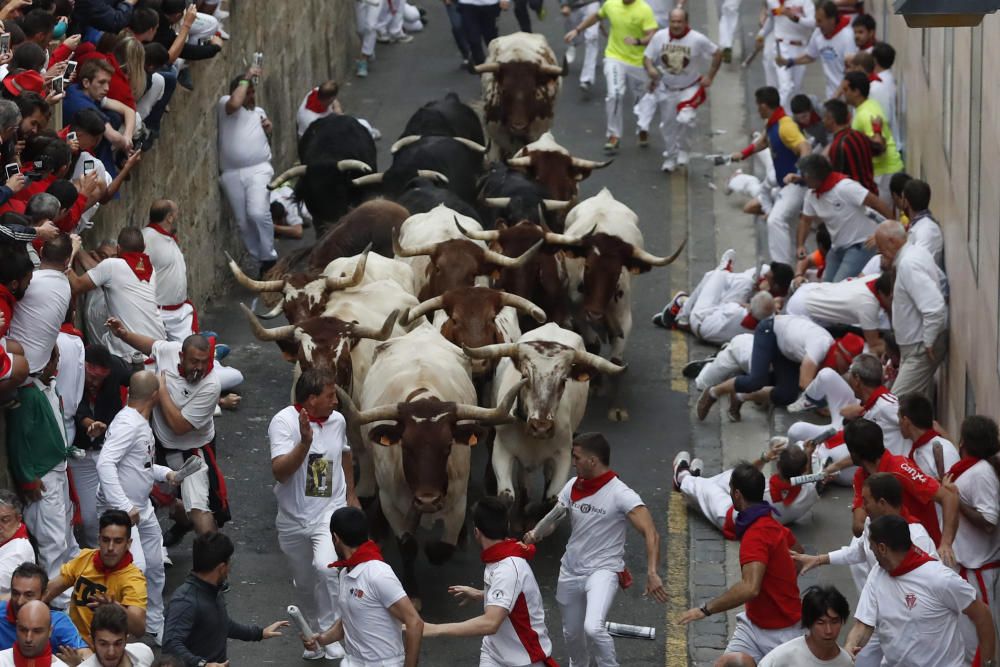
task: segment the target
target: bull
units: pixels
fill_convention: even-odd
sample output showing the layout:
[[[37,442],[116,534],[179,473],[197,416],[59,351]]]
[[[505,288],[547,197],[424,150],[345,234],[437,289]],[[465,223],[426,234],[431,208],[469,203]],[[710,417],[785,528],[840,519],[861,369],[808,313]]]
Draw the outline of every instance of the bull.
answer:
[[[444,98],[426,103],[411,116],[400,137],[417,135],[424,136],[440,136],[461,137],[481,145],[485,144],[484,134],[480,120],[473,109],[462,102],[454,92],[448,92]]]
[[[478,194],[484,226],[490,229],[494,228],[499,220],[515,222],[526,220],[541,225],[546,223],[554,229],[562,230],[561,216],[551,215],[567,210],[570,202],[550,199],[544,187],[521,172],[511,168],[502,162],[492,162],[479,181]]]
[[[608,167],[614,160],[599,162],[573,156],[567,149],[557,143],[550,132],[546,132],[537,140],[526,146],[506,162],[509,166],[523,170],[535,181],[541,184],[549,197],[556,200],[575,202],[579,191],[578,186],[579,182],[589,177],[593,170]]]
[[[436,179],[419,177],[408,182],[403,192],[396,197],[395,201],[412,215],[429,212],[437,207],[442,205],[465,217],[481,222],[480,213],[475,208],[446,187],[442,186]]]

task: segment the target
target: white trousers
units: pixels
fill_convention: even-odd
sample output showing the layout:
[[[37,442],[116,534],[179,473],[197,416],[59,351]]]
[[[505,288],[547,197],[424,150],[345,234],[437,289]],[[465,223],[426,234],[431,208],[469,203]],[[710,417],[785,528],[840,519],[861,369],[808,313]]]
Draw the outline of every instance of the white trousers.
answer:
[[[771,261],[781,262],[795,267],[794,255],[795,233],[797,229],[805,197],[805,188],[797,184],[788,184],[782,186],[767,218],[768,248]]]
[[[847,406],[858,405],[859,401],[850,387],[840,374],[829,368],[822,368],[805,390],[806,397],[816,400],[826,400],[831,416],[831,424],[821,425],[804,422],[796,422],[790,426],[787,435],[789,439],[794,442],[807,440],[816,437],[831,426],[840,429],[843,425],[842,409]],[[821,465],[829,458],[835,463],[850,457],[846,444],[842,444],[829,449],[825,443],[816,448],[815,454]],[[838,485],[851,486],[856,468],[851,466],[840,472],[834,480]]]
[[[268,161],[249,167],[223,171],[220,177],[222,188],[229,202],[235,219],[249,254],[259,262],[276,260],[277,256],[274,246],[274,232],[267,187],[274,173],[272,165]]]
[[[502,663],[498,662],[481,650],[480,656],[479,667],[512,667],[507,663]],[[546,663],[540,662],[534,662],[526,667],[544,667]],[[399,662],[400,666],[402,666],[403,662]]]
[[[368,57],[374,56],[376,40],[376,30],[382,6],[386,1],[355,0],[357,29],[361,42],[361,55]]]
[[[562,618],[563,632],[569,658],[569,667],[590,667],[592,656],[598,667],[618,667],[613,638],[605,628],[606,615],[619,586],[617,573],[606,570],[600,570],[586,576],[572,576],[561,570],[557,584],[556,597]]]
[[[702,515],[720,530],[723,528],[726,516],[733,507],[729,487],[732,471],[731,469],[709,478],[697,477],[691,474],[685,475],[681,483],[681,492],[687,501],[698,508]]]
[[[802,83],[806,68],[800,64],[792,67],[777,66],[776,70],[777,80],[777,85],[782,105],[786,109],[790,111],[790,100],[801,91]],[[787,42],[776,43],[776,53],[789,60],[793,59],[805,53],[805,47],[792,45]]]
[[[714,360],[703,367],[695,381],[695,385],[700,392],[708,388],[720,384],[726,380],[742,374],[749,374],[750,370],[749,357],[741,346],[730,344],[718,352]],[[752,353],[752,343],[750,349]]]
[[[606,57],[604,61],[604,74],[606,81],[606,94],[605,101],[607,121],[606,133],[608,137],[613,136],[622,137],[626,91],[630,93],[634,106],[638,103],[645,93],[648,82],[648,77],[643,67],[630,65],[618,60]],[[638,130],[648,130],[648,122],[644,126],[638,118],[638,110],[632,109],[637,116]]]
[[[79,501],[80,511],[83,524],[81,532],[83,539],[80,545],[87,548],[98,548],[98,521],[97,502],[96,498],[99,486],[99,479],[96,464],[100,454],[100,450],[87,450],[85,458],[69,459],[68,464],[73,477],[73,482]]]
[[[146,507],[142,509],[138,523],[131,530],[132,545],[130,549],[135,565],[145,574],[147,591],[146,624],[147,632],[157,634],[163,630],[164,622],[164,607],[163,592],[165,584],[165,568],[163,560],[163,552],[162,531],[151,502],[147,500]],[[100,512],[107,510],[108,506],[102,504],[99,508]]]
[[[677,104],[690,98],[689,88],[678,90],[670,90],[660,84],[653,93],[647,94],[645,98],[651,98],[654,104],[654,112],[657,108],[660,113],[660,120],[659,127],[664,143],[663,157],[668,159],[677,157],[679,152],[687,152],[690,148],[690,140],[695,128],[696,116],[688,123],[678,122]],[[651,118],[644,123],[640,113],[640,125],[649,125]]]
[[[40,500],[28,503],[24,508],[23,515],[24,522],[37,543],[38,551],[38,564],[45,569],[51,581],[59,576],[61,566],[73,558],[80,551],[72,529],[73,505],[70,499],[68,479],[66,469],[52,469],[41,478],[44,489]]]
[[[346,655],[341,662],[339,667],[404,667],[405,660],[405,656],[400,656],[396,658],[385,659],[373,662],[371,661],[366,661]]]
[[[303,614],[320,632],[329,628],[337,621],[340,615],[337,603],[339,591],[339,570],[326,566],[337,559],[329,526],[331,513],[320,517],[312,524],[304,525],[279,512],[276,521],[279,547],[286,556],[299,604]]]
[[[739,12],[741,0],[720,0],[719,38],[718,41],[720,48],[732,48],[736,31],[739,25]]]
[[[382,2],[376,26],[376,33],[383,35],[387,35],[394,38],[402,37],[404,33],[403,29],[404,13],[402,9],[400,0],[395,0],[394,5],[395,13],[390,7],[389,2]]]
[[[193,333],[194,309],[192,305],[185,303],[176,309],[170,310],[159,308],[159,312],[164,325],[168,341],[181,342]]]
[[[686,300],[678,314],[678,319],[688,321],[693,332],[704,340],[720,345],[726,343],[741,331],[741,322],[747,313],[741,304],[746,302],[753,288],[755,268],[739,273],[716,269],[707,272]]]
[[[596,67],[599,54],[600,41],[599,24],[593,24],[573,41],[574,48],[582,43],[585,48],[583,62],[580,69],[579,76],[580,83],[594,83],[596,74]],[[578,8],[572,9],[569,16],[565,17],[566,32],[580,24],[584,19],[598,11],[600,7],[600,2],[591,2]]]
[[[243,375],[239,370],[232,367],[223,366],[217,362],[214,367],[220,382],[221,391],[224,392],[234,388],[242,383],[244,379]]]
[[[798,624],[782,629],[766,629],[758,627],[749,620],[745,612],[740,612],[737,616],[736,626],[733,634],[725,650],[726,653],[742,653],[751,657],[755,662],[759,663],[763,657],[780,645],[801,635],[805,632]]]
[[[763,50],[760,56],[764,71],[766,85],[777,88],[778,84],[777,65],[775,61],[777,53],[775,39],[772,32],[765,37]]]
[[[198,44],[203,41],[207,41],[219,31],[220,23],[218,19],[209,14],[198,12],[189,32],[187,42],[190,44]]]

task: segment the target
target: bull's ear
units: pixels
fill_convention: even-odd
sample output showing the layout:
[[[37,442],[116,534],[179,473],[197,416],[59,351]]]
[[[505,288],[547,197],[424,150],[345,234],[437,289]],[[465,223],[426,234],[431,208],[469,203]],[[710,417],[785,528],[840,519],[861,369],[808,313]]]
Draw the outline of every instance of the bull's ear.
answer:
[[[650,264],[643,261],[632,258],[625,259],[625,266],[632,275],[644,273],[649,271],[653,268]]]
[[[288,340],[279,340],[275,342],[281,352],[284,359],[290,363],[294,363],[298,360],[297,356],[298,352],[298,346],[297,342]]]
[[[587,254],[587,247],[584,245],[559,245],[559,251],[562,252],[565,256],[570,258],[585,259]]]
[[[390,446],[399,444],[402,436],[402,428],[398,422],[383,424],[373,427],[368,433],[368,438],[375,444],[383,446]]]
[[[587,382],[595,376],[597,375],[597,372],[593,367],[588,364],[574,363],[571,368],[569,374],[572,379],[579,382]]]
[[[485,428],[477,424],[460,424],[453,427],[453,439],[456,443],[470,446],[474,446],[484,439],[486,432]]]

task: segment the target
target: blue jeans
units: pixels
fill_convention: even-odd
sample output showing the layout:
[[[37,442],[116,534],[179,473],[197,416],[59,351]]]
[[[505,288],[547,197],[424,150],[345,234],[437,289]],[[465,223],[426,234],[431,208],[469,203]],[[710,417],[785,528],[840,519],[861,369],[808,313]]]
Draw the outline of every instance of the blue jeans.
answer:
[[[453,37],[457,47],[462,55],[463,59],[468,59],[470,55],[470,49],[463,30],[462,23],[462,19],[457,4],[453,3],[443,5],[447,12]]]
[[[159,132],[162,118],[171,99],[177,87],[177,71],[171,66],[166,66],[157,72],[164,78],[164,93],[162,97],[152,108],[147,118],[144,119],[144,125],[150,129]]]
[[[769,400],[775,405],[789,405],[799,396],[799,364],[783,356],[779,349],[774,327],[774,316],[761,320],[755,330],[749,375],[742,375],[735,378],[735,390],[739,393],[750,393],[760,390],[769,384],[773,386]]]
[[[500,12],[499,4],[489,5],[476,5],[460,4],[458,6],[461,18],[463,31],[470,49],[471,62],[474,66],[484,63],[486,56],[484,46],[488,44],[498,36],[497,22]]]
[[[826,264],[822,279],[826,282],[838,282],[848,278],[858,276],[865,265],[875,254],[875,250],[866,248],[862,242],[850,246],[838,248],[832,248],[826,255]]]

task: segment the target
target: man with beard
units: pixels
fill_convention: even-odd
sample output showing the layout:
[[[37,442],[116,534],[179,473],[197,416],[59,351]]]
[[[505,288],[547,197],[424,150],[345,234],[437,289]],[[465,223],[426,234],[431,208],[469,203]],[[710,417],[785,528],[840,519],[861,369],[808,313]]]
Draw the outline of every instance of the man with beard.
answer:
[[[91,635],[95,650],[95,654],[82,663],[80,667],[148,667],[154,659],[153,651],[146,645],[140,642],[126,643],[128,638],[127,615],[120,606],[112,604],[103,604],[96,608],[91,626]]]
[[[214,355],[209,340],[198,334],[189,335],[182,343],[155,339],[129,330],[116,318],[109,318],[108,326],[113,335],[154,360],[160,384],[159,400],[152,413],[153,432],[166,465],[178,471],[189,457],[198,456],[207,464],[183,480],[181,487],[182,505],[175,503],[173,516],[175,524],[164,537],[164,544],[169,547],[179,542],[185,533],[193,528],[200,535],[215,531],[229,519],[228,502],[224,479],[216,463],[214,444],[215,437],[214,412],[222,389],[213,367]]]

